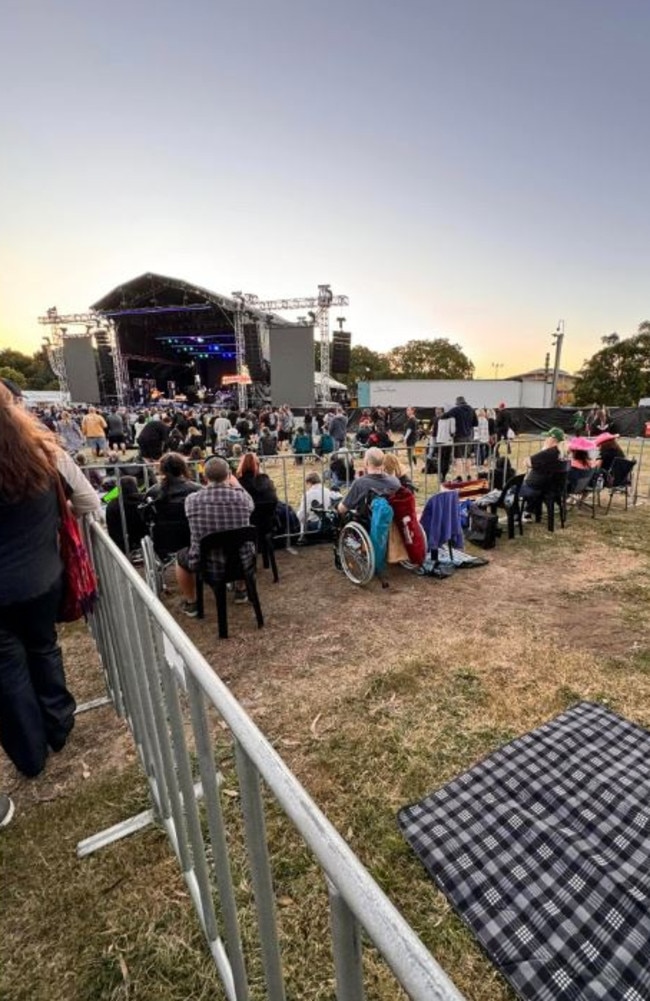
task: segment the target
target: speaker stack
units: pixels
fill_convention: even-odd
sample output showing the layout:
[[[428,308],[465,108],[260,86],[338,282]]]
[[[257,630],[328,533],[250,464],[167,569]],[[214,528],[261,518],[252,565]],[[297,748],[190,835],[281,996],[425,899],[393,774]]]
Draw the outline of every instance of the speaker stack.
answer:
[[[333,335],[330,365],[332,372],[339,374],[349,374],[351,358],[351,333],[342,331],[334,331]]]
[[[245,324],[244,329],[245,359],[252,381],[266,381],[266,374],[259,332],[257,324]]]

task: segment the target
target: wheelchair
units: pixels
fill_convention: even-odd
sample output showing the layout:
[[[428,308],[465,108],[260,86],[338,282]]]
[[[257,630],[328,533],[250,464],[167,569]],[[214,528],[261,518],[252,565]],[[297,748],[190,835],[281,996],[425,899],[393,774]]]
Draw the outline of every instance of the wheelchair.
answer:
[[[335,544],[335,564],[354,585],[365,586],[372,580],[376,571],[376,556],[370,535],[371,509],[373,500],[380,495],[372,493],[365,499],[360,509],[347,512],[339,521],[338,534]],[[399,565],[408,570],[415,570],[418,565],[406,559],[399,561]],[[427,538],[423,528],[418,524],[417,528],[422,534],[427,549]],[[382,587],[388,587],[388,580],[382,574]]]

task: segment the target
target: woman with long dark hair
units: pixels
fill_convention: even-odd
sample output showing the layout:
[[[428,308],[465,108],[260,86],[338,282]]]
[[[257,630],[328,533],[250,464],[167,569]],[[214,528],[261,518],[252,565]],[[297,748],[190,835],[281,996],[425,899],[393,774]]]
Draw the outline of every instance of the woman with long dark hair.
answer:
[[[67,689],[60,648],[57,641],[56,623],[62,595],[62,563],[59,555],[58,536],[60,517],[57,486],[58,477],[76,516],[100,509],[99,500],[78,467],[58,445],[55,435],[35,420],[5,386],[0,383],[0,743],[16,767],[29,778],[37,775],[44,769],[48,750],[61,751],[74,724],[75,699]]]

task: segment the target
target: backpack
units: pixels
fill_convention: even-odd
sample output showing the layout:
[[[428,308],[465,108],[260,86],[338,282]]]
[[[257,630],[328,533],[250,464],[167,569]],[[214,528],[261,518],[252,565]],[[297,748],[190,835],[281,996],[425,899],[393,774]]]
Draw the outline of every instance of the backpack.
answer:
[[[499,531],[498,524],[498,516],[475,504],[472,504],[469,511],[469,529],[467,535],[467,540],[480,548],[489,549],[494,548]]]
[[[278,500],[276,507],[273,528],[273,540],[274,548],[281,548],[287,544],[287,523],[289,536],[288,545],[294,545],[298,539],[301,531],[300,524],[296,513],[292,507]]]

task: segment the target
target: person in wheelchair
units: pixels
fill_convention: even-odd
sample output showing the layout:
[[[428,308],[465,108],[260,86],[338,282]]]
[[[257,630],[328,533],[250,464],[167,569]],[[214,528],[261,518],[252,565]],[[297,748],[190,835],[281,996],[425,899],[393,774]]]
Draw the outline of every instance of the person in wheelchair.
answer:
[[[190,530],[185,511],[185,500],[188,495],[203,489],[200,484],[192,481],[190,469],[184,457],[177,453],[168,453],[162,457],[160,464],[161,480],[145,494],[143,516],[150,529],[156,554],[162,559],[190,545]]]
[[[345,515],[351,511],[361,510],[370,495],[388,497],[397,492],[401,485],[399,479],[395,476],[387,474],[384,470],[384,454],[380,448],[372,447],[365,452],[364,459],[364,474],[355,480],[342,501],[338,505],[338,514]]]

